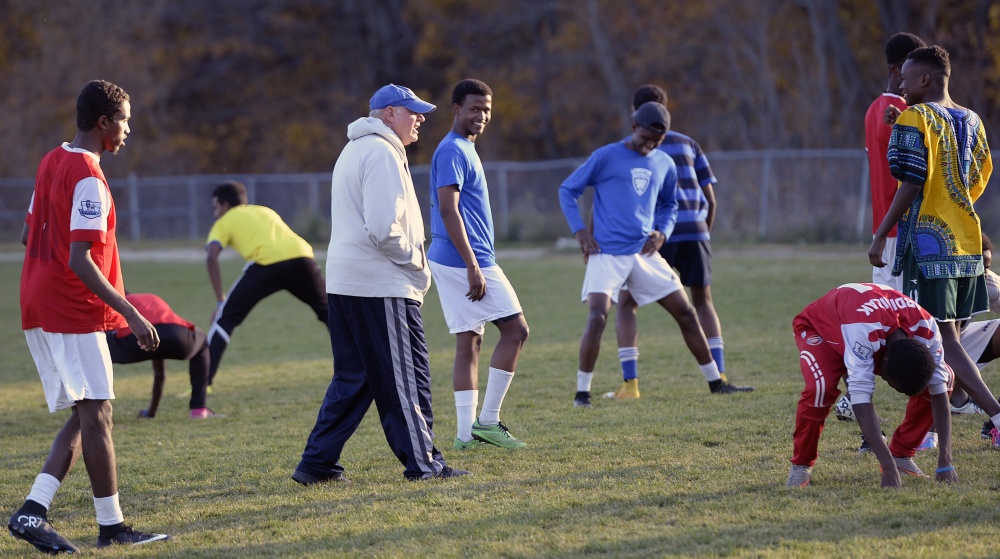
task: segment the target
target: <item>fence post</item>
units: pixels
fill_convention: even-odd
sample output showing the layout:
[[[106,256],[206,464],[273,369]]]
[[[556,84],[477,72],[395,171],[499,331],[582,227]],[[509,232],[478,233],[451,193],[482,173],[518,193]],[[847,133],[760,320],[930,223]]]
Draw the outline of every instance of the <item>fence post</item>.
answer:
[[[254,176],[250,176],[247,180],[246,185],[248,193],[248,200],[250,204],[256,204],[256,179]]]
[[[132,242],[138,242],[140,239],[140,225],[139,204],[138,181],[135,171],[129,173],[127,180],[129,196],[129,205],[131,232],[131,238]]]
[[[759,215],[758,237],[761,241],[765,240],[767,231],[768,207],[768,202],[770,187],[772,160],[772,150],[766,150],[763,154],[761,189]]]
[[[508,189],[508,169],[506,164],[502,163],[496,166],[498,171],[497,193],[498,209],[498,215],[499,219],[497,225],[499,236],[502,240],[507,240],[509,232],[509,212]]]
[[[867,157],[864,157],[861,167],[861,171],[862,175],[859,181],[859,195],[857,219],[857,238],[863,242],[865,239],[864,233],[865,225],[864,220],[866,209],[869,205],[870,196],[868,196],[870,184],[869,162]]]
[[[189,236],[192,240],[198,238],[198,213],[197,186],[194,177],[189,177],[187,182],[188,208]]]

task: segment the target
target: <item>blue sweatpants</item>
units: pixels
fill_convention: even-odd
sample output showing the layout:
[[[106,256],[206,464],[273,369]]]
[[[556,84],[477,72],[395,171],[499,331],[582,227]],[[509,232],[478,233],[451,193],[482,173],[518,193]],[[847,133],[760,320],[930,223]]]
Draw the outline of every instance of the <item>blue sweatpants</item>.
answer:
[[[433,442],[429,361],[418,301],[402,298],[373,298],[328,294],[328,321],[334,357],[334,374],[297,469],[318,478],[328,478],[344,471],[339,461],[344,444],[355,431],[374,400],[388,444],[405,469],[404,475],[410,478],[439,473],[446,463]]]

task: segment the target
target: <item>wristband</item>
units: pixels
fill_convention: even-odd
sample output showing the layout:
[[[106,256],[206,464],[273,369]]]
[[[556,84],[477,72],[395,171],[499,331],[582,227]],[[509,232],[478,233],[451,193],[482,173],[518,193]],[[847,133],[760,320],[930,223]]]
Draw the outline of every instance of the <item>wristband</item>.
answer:
[[[935,473],[942,473],[956,470],[954,466],[950,466],[946,467],[937,468]]]
[[[220,301],[217,303],[217,307],[221,306],[226,302],[224,301]]]

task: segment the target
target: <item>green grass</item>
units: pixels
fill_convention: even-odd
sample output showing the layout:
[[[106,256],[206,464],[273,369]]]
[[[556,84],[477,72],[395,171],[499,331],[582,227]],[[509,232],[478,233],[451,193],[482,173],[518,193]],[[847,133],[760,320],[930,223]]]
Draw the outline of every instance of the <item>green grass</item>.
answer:
[[[659,307],[640,311],[640,373],[643,398],[634,402],[597,401],[591,410],[572,407],[579,340],[587,313],[578,296],[584,267],[576,255],[501,261],[521,299],[532,332],[502,412],[504,421],[528,446],[518,452],[486,448],[462,454],[450,449],[455,429],[450,373],[454,349],[433,290],[423,311],[431,359],[439,446],[450,465],[474,471],[474,477],[408,483],[386,444],[374,408],[345,447],[342,460],[351,483],[303,488],[290,480],[332,373],[328,337],[307,308],[283,292],[263,302],[236,332],[208,404],[228,418],[208,421],[187,420],[187,400],[174,397],[188,385],[185,365],[169,362],[166,394],[155,421],[133,419],[148,400],[152,374],[148,364],[116,367],[115,434],[123,510],[137,527],[174,533],[174,542],[102,552],[95,550],[96,528],[89,484],[82,463],[67,477],[50,513],[61,533],[97,556],[236,557],[526,557],[539,556],[694,557],[995,557],[999,455],[979,441],[979,417],[956,417],[954,455],[961,481],[952,485],[905,478],[902,491],[879,490],[877,462],[854,451],[859,441],[857,424],[828,422],[810,488],[785,490],[795,406],[802,383],[790,327],[792,317],[805,305],[840,283],[870,278],[863,247],[770,249],[736,246],[716,254],[714,298],[723,324],[730,378],[757,387],[751,395],[711,396],[675,325]],[[12,510],[21,503],[67,413],[49,414],[18,321],[17,289],[20,263],[1,262],[0,347],[5,362],[0,371],[0,510]],[[214,306],[203,263],[124,263],[128,288],[159,293],[181,314],[204,327]],[[613,329],[607,329],[594,383],[595,396],[620,384]],[[906,401],[880,382],[874,403],[895,428]],[[32,547],[3,534],[0,556],[38,557]],[[497,333],[490,327],[484,345],[484,369]],[[925,470],[934,468],[936,455],[921,453],[916,460]],[[236,277],[240,262],[223,262],[226,282]],[[987,384],[996,384],[996,374],[988,369]]]

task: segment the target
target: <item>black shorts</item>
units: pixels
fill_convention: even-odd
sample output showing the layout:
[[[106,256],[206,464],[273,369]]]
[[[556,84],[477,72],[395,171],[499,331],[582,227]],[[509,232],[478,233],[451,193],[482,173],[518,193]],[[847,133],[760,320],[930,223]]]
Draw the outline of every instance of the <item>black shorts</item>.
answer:
[[[711,285],[711,260],[712,256],[710,241],[683,241],[671,243],[665,243],[659,250],[660,255],[677,271],[682,284],[687,287],[707,287]]]

